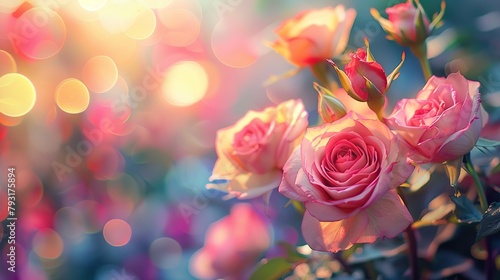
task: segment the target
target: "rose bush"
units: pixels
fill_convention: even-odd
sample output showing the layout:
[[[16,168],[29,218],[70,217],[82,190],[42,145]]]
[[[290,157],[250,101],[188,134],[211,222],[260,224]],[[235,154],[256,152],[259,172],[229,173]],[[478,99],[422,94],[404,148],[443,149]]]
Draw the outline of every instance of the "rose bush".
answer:
[[[215,188],[229,193],[228,197],[251,198],[263,195],[278,186],[282,175],[282,168],[295,147],[299,144],[308,124],[308,115],[301,100],[289,100],[274,107],[270,107],[260,112],[250,111],[241,119],[232,126],[219,130],[217,134],[216,147],[218,158],[207,188]]]
[[[299,67],[309,66],[327,59],[341,54],[345,49],[347,45],[351,29],[356,16],[356,11],[353,9],[346,9],[341,5],[334,7],[327,7],[322,9],[306,11],[284,22],[276,31],[279,38],[270,46],[277,52],[283,56],[290,62]]]
[[[430,162],[441,163],[445,161],[458,159],[472,149],[477,141],[483,125],[486,121],[486,113],[483,114],[479,90],[479,82],[466,80],[460,73],[452,73],[447,78],[431,77],[417,95],[415,99],[401,99],[396,105],[392,114],[385,119],[386,124],[404,138],[411,147],[415,153],[412,158],[417,164]]]
[[[335,252],[350,248],[353,244],[373,242],[379,237],[394,237],[405,229],[412,221],[412,217],[394,189],[404,182],[412,172],[414,168],[406,162],[406,147],[381,121],[366,119],[352,112],[337,121],[308,129],[300,145],[294,151],[284,167],[283,179],[279,187],[279,192],[291,199],[302,201],[306,209],[301,227],[305,239],[312,249]]]
[[[231,210],[231,214],[212,224],[206,234],[204,246],[194,254],[190,262],[190,269],[193,274],[200,279],[217,279],[221,278],[230,279],[245,279],[245,273],[257,262],[259,257],[267,250],[271,243],[270,226],[268,220],[257,212],[248,204],[236,204]]]

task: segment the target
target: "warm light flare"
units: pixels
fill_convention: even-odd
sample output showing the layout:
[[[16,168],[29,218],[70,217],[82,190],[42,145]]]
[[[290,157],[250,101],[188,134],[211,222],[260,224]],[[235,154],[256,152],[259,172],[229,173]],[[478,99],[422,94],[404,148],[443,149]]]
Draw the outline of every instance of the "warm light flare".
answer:
[[[165,75],[164,81],[162,85],[162,90],[163,96],[170,104],[178,106],[188,106],[196,103],[202,99],[205,95],[208,87],[208,78],[205,69],[198,63],[191,61],[184,61],[175,64],[168,69]]]

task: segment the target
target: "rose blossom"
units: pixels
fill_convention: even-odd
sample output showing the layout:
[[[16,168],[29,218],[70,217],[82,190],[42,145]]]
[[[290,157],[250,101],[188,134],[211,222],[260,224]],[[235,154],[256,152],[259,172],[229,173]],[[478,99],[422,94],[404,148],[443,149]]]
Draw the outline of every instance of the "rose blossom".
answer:
[[[293,64],[300,67],[308,66],[332,57],[339,55],[345,50],[349,38],[349,34],[356,16],[356,11],[353,9],[346,9],[341,4],[335,8],[331,7],[315,10],[306,11],[297,15],[296,17],[287,20],[275,31],[280,38],[271,45],[275,51],[283,56]]]
[[[270,226],[265,217],[263,217],[248,204],[236,204],[231,210],[231,214],[212,224],[206,234],[204,247],[197,251],[193,256],[190,262],[190,267],[191,273],[200,279],[216,279],[220,278],[231,279],[245,279],[245,273],[257,263],[259,257],[267,250],[271,243]]]
[[[403,99],[398,102],[392,114],[385,120],[388,126],[404,138],[416,153],[412,158],[417,163],[425,163],[430,162],[441,163],[445,161],[457,159],[470,151],[478,140],[483,124],[486,120],[486,115],[482,116],[482,110],[479,89],[479,82],[466,80],[460,73],[454,73],[445,78],[431,77],[423,88],[417,95],[415,99]]]
[[[379,237],[393,237],[400,233],[412,222],[412,218],[394,189],[404,182],[413,171],[414,167],[406,163],[406,147],[381,121],[366,119],[352,112],[337,121],[308,129],[300,145],[294,151],[284,167],[283,179],[279,188],[279,192],[291,199],[302,201],[306,209],[302,224],[302,231],[305,239],[312,249],[335,252],[347,249],[356,243],[372,243]]]
[[[260,112],[250,111],[234,125],[220,130],[217,132],[216,148],[218,159],[215,164],[208,188],[215,188],[229,193],[228,197],[251,198],[265,194],[277,187],[282,175],[282,167],[295,147],[299,144],[308,124],[307,113],[301,100],[289,100],[274,107],[270,107]]]

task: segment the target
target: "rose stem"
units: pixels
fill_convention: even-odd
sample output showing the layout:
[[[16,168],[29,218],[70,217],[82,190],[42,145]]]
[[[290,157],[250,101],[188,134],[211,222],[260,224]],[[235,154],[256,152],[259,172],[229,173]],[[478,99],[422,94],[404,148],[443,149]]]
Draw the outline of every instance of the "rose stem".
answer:
[[[412,278],[413,280],[417,280],[421,279],[420,276],[420,270],[418,261],[417,248],[417,242],[412,224],[410,224],[405,230],[406,241],[408,245],[408,250],[411,270]],[[407,208],[409,206],[408,205],[402,189],[399,186],[397,189],[398,193],[403,201]]]
[[[330,83],[327,74],[328,65],[326,62],[322,61],[315,64],[311,66],[311,71],[314,76],[318,81],[320,85],[321,85],[329,90],[331,90]]]
[[[465,169],[470,174],[473,179],[475,185],[479,200],[481,209],[483,214],[484,214],[488,207],[488,204],[486,196],[480,179],[472,164],[470,156],[470,153],[467,153],[464,157],[463,161]]]
[[[352,272],[352,271],[349,265],[343,257],[342,254],[338,253],[333,253],[331,254],[333,258],[334,259],[339,262],[342,267],[344,271],[350,275]]]
[[[425,41],[421,44],[416,46],[411,46],[411,50],[418,59],[421,65],[423,71],[424,77],[426,81],[432,76],[432,72],[430,66],[429,61],[427,57],[427,49]]]

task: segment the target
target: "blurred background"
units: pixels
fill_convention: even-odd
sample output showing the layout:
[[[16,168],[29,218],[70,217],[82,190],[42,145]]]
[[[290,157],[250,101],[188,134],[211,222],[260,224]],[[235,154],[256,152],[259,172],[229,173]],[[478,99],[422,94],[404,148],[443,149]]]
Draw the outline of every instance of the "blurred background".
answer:
[[[401,1],[205,0],[37,0],[29,1],[0,1],[0,218],[2,225],[0,279],[103,279],[196,279],[190,274],[189,259],[203,244],[205,234],[210,225],[228,214],[232,205],[242,201],[221,199],[225,194],[204,190],[216,158],[214,143],[217,130],[232,124],[249,110],[259,110],[292,98],[302,98],[308,111],[310,124],[317,121],[317,94],[312,87],[313,78],[307,70],[264,87],[264,82],[272,75],[282,75],[294,67],[264,44],[276,39],[274,31],[281,22],[303,10],[341,4],[357,9],[357,18],[352,29],[348,51],[362,47],[365,36],[370,40],[373,54],[386,70],[392,69],[399,63],[402,50],[408,54],[400,75],[389,91],[390,109],[398,98],[414,96],[425,83],[418,62],[409,51],[386,39],[382,29],[369,15],[371,6],[381,11]],[[448,0],[443,26],[428,40],[430,62],[435,74],[444,75],[459,71],[469,79],[481,81],[484,104],[493,123],[500,121],[500,5],[496,0],[474,1]],[[304,245],[300,230],[301,216],[291,207],[284,207],[287,200],[275,191],[267,213],[272,229],[271,255],[277,241],[285,241],[295,245]],[[16,274],[7,271],[7,167],[14,167],[16,176]],[[439,11],[440,1],[421,0],[429,16]],[[257,211],[265,213],[267,208],[261,198],[250,201]],[[483,133],[499,140],[498,126],[492,126]]]

